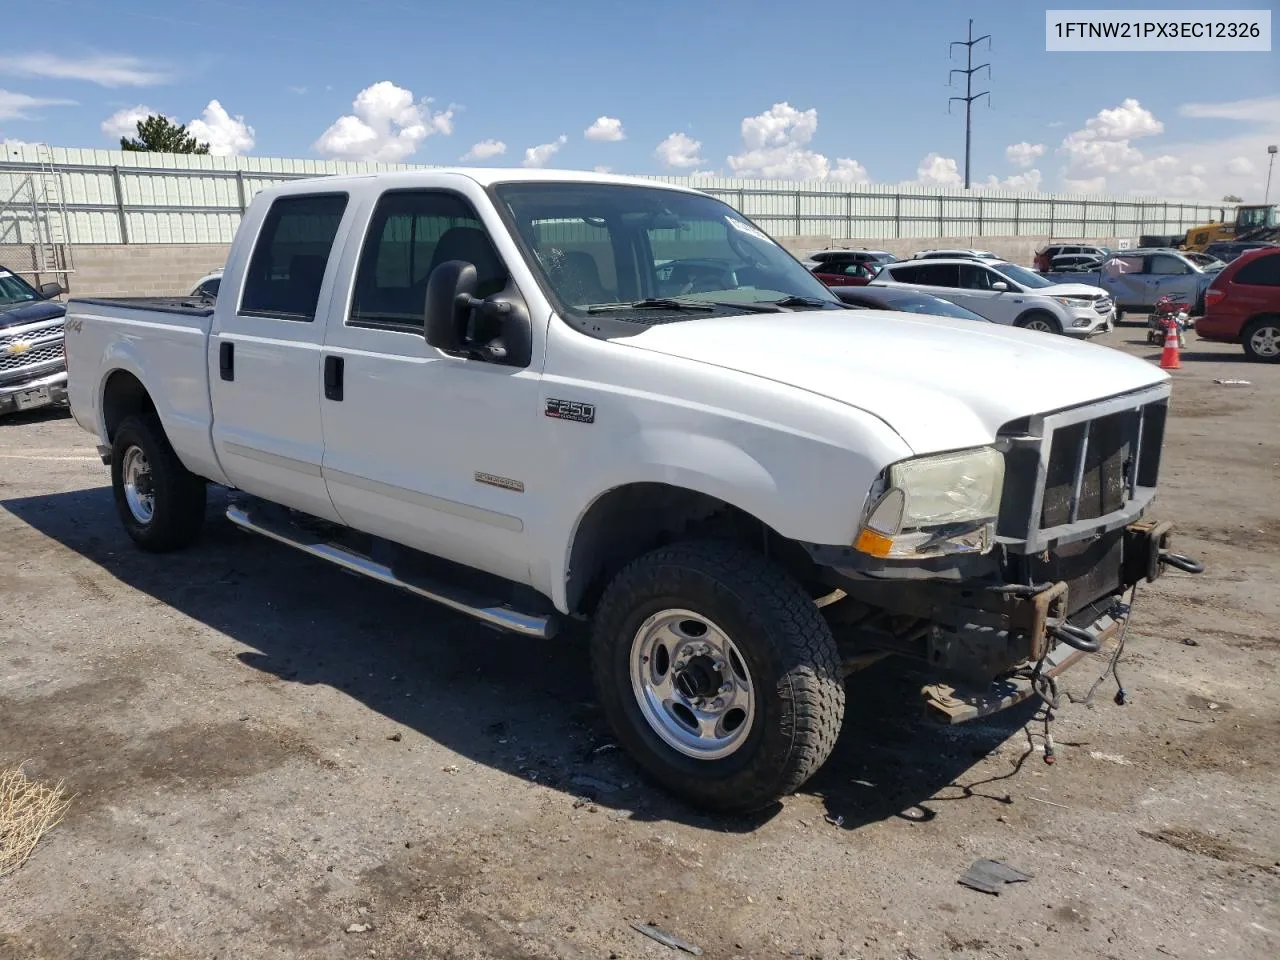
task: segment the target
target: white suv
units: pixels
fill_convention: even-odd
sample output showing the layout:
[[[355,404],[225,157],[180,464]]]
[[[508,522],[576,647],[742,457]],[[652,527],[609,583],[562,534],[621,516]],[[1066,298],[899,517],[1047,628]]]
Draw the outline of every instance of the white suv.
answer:
[[[958,304],[993,322],[1083,338],[1111,329],[1114,319],[1114,304],[1102,288],[1085,284],[1054,283],[1035,272],[1005,261],[954,258],[922,261],[906,261],[885,265],[872,284],[906,286]]]

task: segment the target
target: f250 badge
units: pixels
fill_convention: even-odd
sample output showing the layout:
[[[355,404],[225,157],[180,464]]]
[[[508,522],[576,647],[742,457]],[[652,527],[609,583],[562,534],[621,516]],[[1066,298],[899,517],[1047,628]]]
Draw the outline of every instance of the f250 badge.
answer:
[[[545,416],[552,418],[583,423],[593,423],[595,419],[595,408],[594,404],[548,398],[545,407]]]

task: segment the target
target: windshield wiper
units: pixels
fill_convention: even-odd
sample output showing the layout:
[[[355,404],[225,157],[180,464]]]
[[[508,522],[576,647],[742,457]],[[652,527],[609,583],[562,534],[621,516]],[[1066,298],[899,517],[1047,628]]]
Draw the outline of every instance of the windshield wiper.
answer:
[[[633,309],[638,310],[661,310],[710,312],[716,310],[715,306],[703,302],[651,297],[628,303],[593,304],[585,309],[591,314]]]
[[[794,295],[790,295],[783,298],[768,302],[778,307],[797,307],[824,308],[831,302],[821,299]]]

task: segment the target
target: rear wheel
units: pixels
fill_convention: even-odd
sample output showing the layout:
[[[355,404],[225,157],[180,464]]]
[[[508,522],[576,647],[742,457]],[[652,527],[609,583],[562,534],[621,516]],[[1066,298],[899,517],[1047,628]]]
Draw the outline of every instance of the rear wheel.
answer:
[[[694,541],[661,548],[634,561],[607,587],[597,612],[591,644],[593,677],[601,706],[618,739],[647,773],[672,792],[701,807],[728,812],[744,812],[763,807],[794,791],[820,767],[835,745],[844,713],[844,690],[838,674],[839,659],[831,630],[802,586],[765,558],[729,542]]]
[[[1062,328],[1057,318],[1046,312],[1040,311],[1034,311],[1019,318],[1016,325],[1026,329],[1055,334],[1062,334]]]
[[[153,552],[167,552],[187,546],[197,538],[203,525],[206,503],[206,482],[185,468],[170,445],[159,422],[152,416],[129,416],[119,425],[113,438],[111,464],[113,493],[118,513],[129,535],[140,548]]]
[[[1280,316],[1269,316],[1257,319],[1246,326],[1242,334],[1242,342],[1244,350],[1249,359],[1266,362],[1280,362]]]

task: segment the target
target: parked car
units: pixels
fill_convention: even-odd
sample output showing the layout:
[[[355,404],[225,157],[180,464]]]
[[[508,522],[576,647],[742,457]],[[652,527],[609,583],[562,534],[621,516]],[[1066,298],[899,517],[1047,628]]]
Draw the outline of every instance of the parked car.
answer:
[[[999,261],[1003,259],[991,252],[972,249],[937,249],[933,250],[925,250],[914,253],[911,259],[915,260],[928,259],[958,259],[991,260]]]
[[[848,306],[862,309],[881,310],[942,316],[988,323],[987,319],[956,304],[938,297],[895,286],[863,286],[854,288],[838,288],[833,291],[840,300]]]
[[[1050,272],[1066,273],[1071,272],[1087,272],[1098,269],[1103,261],[1099,257],[1085,254],[1071,254],[1053,257],[1050,266]]]
[[[809,254],[805,259],[806,266],[817,264],[864,263],[882,264],[895,261],[897,257],[887,251],[860,249],[827,249]]]
[[[1275,363],[1280,361],[1280,247],[1255,250],[1238,257],[1216,275],[1205,294],[1205,313],[1195,322],[1196,334],[1203,339],[1241,344],[1249,359]]]
[[[655,780],[704,808],[738,811],[761,808],[799,787],[829,756],[844,719],[844,673],[889,652],[918,660],[937,680],[921,697],[946,722],[969,720],[1025,699],[1123,627],[1125,590],[1173,565],[1198,569],[1169,550],[1168,526],[1140,522],[1155,494],[1171,380],[1158,366],[1114,350],[944,318],[904,317],[857,323],[825,286],[759,228],[721,200],[684,188],[637,179],[567,171],[442,169],[294,180],[258,192],[235,233],[218,301],[72,299],[66,327],[74,418],[97,438],[123,528],[141,549],[166,552],[193,544],[205,520],[207,483],[236,488],[225,516],[237,526],[539,642],[570,617],[592,623],[588,648],[597,699],[619,742]],[[656,271],[686,259],[727,264],[720,287],[669,299],[656,296]],[[494,649],[462,633],[480,670]]]
[[[1054,258],[1061,256],[1085,256],[1103,260],[1112,254],[1109,247],[1081,244],[1051,244],[1036,252],[1033,264],[1035,269],[1043,272],[1053,269],[1052,265]]]
[[[875,279],[874,285],[901,285],[954,302],[996,323],[1084,338],[1109,330],[1113,316],[1111,299],[1094,285],[1051,282],[1031,270],[1003,261],[977,261],[953,259],[924,262],[904,261],[886,266]]]
[[[866,285],[879,271],[882,265],[873,261],[849,262],[830,261],[819,263],[812,267],[811,272],[826,285],[833,288]]]
[[[1244,253],[1259,249],[1274,248],[1280,248],[1280,244],[1263,242],[1233,241],[1220,241],[1209,244],[1204,250],[1204,254],[1209,255],[1221,261],[1225,264],[1231,262]]]
[[[38,290],[20,276],[0,265],[0,416],[66,402],[67,373],[63,348],[63,328],[66,305],[53,299],[65,292],[58,283],[45,283]]]
[[[1074,282],[1096,286],[1108,292],[1115,302],[1117,320],[1121,319],[1125,311],[1149,312],[1160,298],[1166,295],[1173,295],[1191,304],[1193,313],[1202,313],[1204,293],[1217,272],[1199,267],[1180,252],[1168,249],[1137,249],[1116,254],[1104,261],[1097,271],[1045,275],[1047,279],[1069,279]]]
[[[190,296],[201,299],[216,300],[222,276],[222,269],[218,269],[201,278],[191,292]]]

